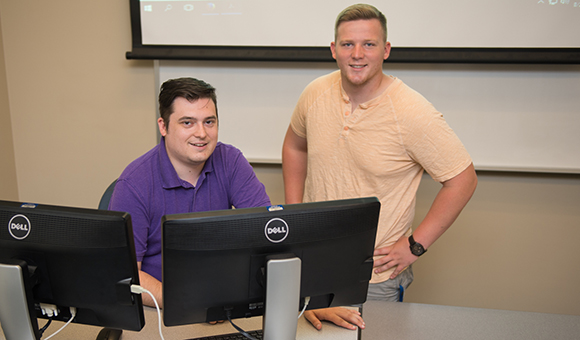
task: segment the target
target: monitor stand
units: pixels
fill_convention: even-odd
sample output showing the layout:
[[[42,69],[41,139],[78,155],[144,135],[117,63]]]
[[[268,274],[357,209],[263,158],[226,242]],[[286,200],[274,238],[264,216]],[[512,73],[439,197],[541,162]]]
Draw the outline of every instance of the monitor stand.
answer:
[[[0,302],[0,320],[6,340],[40,340],[40,333],[38,327],[38,322],[35,313],[32,297],[29,268],[25,261],[15,260],[10,263],[0,263]]]
[[[296,336],[298,317],[300,293],[301,267],[301,259],[293,255],[272,256],[267,259],[266,268],[266,288],[265,307],[263,319],[263,332],[264,340],[295,340]]]

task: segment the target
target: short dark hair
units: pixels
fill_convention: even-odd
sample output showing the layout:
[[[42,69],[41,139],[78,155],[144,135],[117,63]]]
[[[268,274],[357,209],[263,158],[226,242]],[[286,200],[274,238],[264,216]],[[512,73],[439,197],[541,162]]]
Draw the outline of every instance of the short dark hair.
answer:
[[[214,102],[216,109],[216,117],[217,115],[217,99],[214,87],[204,81],[189,77],[185,77],[183,78],[171,79],[164,82],[161,87],[159,95],[159,109],[160,115],[166,126],[168,126],[170,116],[173,112],[173,102],[178,97],[184,98],[191,102],[204,98],[209,98]]]
[[[375,7],[371,5],[365,4],[354,4],[344,9],[337,17],[335,24],[335,42],[337,37],[337,33],[339,25],[345,22],[360,20],[367,20],[376,19],[380,22],[384,35],[385,43],[387,40],[387,20],[384,14]]]

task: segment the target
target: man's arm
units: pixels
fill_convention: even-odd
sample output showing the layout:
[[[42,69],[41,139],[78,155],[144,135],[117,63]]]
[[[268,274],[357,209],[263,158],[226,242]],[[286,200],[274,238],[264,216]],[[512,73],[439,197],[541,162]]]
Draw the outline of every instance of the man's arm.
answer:
[[[289,127],[286,134],[283,146],[282,155],[282,164],[285,194],[285,202],[288,204],[300,203],[303,201],[304,187],[307,169],[307,140],[299,136]],[[340,307],[315,310],[311,310],[305,311],[304,316],[319,331],[322,327],[321,321],[329,321],[334,323],[339,326],[349,329],[364,328],[364,321],[358,312]]]
[[[421,244],[427,249],[450,227],[472,196],[477,186],[477,177],[472,163],[468,168],[455,177],[442,183],[442,187],[435,198],[429,211],[424,219],[418,226],[413,234],[415,241]],[[419,258],[411,253],[408,237],[402,236],[394,245],[376,249],[374,253],[375,256],[385,255],[375,261],[374,265],[376,273],[383,272],[393,267],[397,267],[390,278],[393,279],[403,270]]]
[[[282,154],[282,165],[285,194],[285,200],[286,204],[302,203],[304,190],[304,183],[306,178],[307,166],[307,140],[299,136],[289,126],[284,140]]]
[[[137,262],[139,273],[140,286],[148,290],[154,296],[158,304],[161,309],[163,305],[162,294],[162,283],[154,277],[147,273],[141,270],[141,262]],[[155,303],[149,294],[142,294],[142,300],[144,305],[152,307],[155,307]]]

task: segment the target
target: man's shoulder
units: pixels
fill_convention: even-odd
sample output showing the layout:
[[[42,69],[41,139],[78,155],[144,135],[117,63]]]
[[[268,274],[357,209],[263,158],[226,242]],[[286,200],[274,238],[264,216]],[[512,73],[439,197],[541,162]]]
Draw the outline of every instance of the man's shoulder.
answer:
[[[394,78],[394,82],[390,85],[386,92],[386,94],[390,97],[393,104],[396,108],[404,107],[407,111],[410,107],[414,107],[418,109],[424,109],[433,105],[422,95],[417,91],[412,88],[406,84],[401,80],[397,78]]]
[[[306,90],[315,90],[324,91],[331,87],[340,85],[340,70],[337,70],[330,73],[320,76],[312,81],[307,85]]]
[[[234,146],[233,145],[221,142],[218,142],[214,151],[214,154],[218,154],[228,156],[228,155],[237,154],[242,154],[241,150]]]
[[[218,142],[214,151],[211,156],[214,161],[214,166],[225,166],[226,164],[230,164],[237,161],[240,157],[244,157],[242,151],[236,147],[230,144],[227,144],[222,142]]]
[[[123,180],[136,180],[143,179],[144,175],[148,174],[152,174],[159,165],[159,151],[160,145],[158,144],[147,152],[131,162],[124,170],[119,178]]]
[[[307,104],[308,103],[312,103],[316,101],[332,98],[333,100],[336,96],[340,96],[341,87],[340,76],[340,71],[338,70],[333,72],[319,77],[315,79],[306,86],[302,93],[300,97],[299,103]]]

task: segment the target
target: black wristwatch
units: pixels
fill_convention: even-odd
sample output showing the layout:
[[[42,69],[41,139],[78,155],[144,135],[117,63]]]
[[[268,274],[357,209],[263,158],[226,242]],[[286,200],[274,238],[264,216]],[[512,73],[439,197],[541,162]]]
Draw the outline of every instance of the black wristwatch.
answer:
[[[416,256],[420,256],[426,252],[427,250],[419,243],[415,241],[412,235],[408,238],[410,245],[410,250],[412,254]]]

